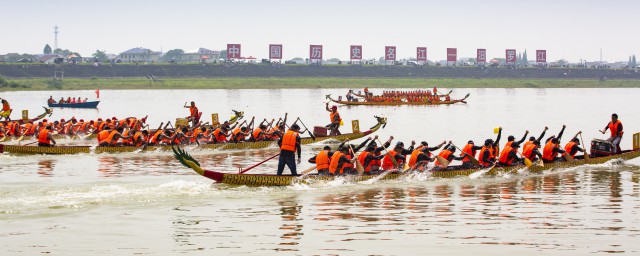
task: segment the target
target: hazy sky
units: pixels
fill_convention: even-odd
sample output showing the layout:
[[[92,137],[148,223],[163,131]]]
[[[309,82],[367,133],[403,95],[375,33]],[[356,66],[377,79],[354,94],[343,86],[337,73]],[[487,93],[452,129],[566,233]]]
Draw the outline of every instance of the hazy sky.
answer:
[[[546,49],[549,62],[563,58],[576,62],[583,58],[592,61],[599,60],[601,47],[604,60],[612,61],[627,60],[630,55],[639,53],[640,37],[637,28],[640,24],[640,0],[601,1],[545,0],[530,1],[476,0],[447,1],[373,0],[362,1],[338,0],[307,1],[301,0],[235,0],[231,1],[105,0],[101,1],[79,0],[2,0],[2,21],[0,25],[0,54],[13,53],[41,53],[47,42],[53,47],[54,40],[53,27],[59,25],[59,48],[75,51],[87,57],[98,49],[116,54],[138,46],[158,51],[179,48],[187,51],[201,47],[216,50],[226,49],[226,43],[241,43],[243,56],[268,57],[268,44],[283,44],[283,59],[298,57],[307,58],[310,43],[324,45],[324,58],[349,59],[349,45],[363,45],[363,58],[377,58],[383,56],[385,45],[397,46],[398,58],[415,57],[416,46],[427,46],[429,60],[446,59],[446,47],[458,48],[458,57],[475,57],[477,48],[487,48],[487,58],[504,57],[506,49],[527,50],[531,61],[536,49]]]

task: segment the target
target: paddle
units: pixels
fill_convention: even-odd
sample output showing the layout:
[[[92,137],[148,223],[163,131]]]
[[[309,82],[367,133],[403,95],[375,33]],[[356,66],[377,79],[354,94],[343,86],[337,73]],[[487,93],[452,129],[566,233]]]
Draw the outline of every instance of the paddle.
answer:
[[[361,163],[358,161],[354,151],[353,150],[353,149],[350,143],[349,146],[354,158],[356,158],[355,162],[356,164],[356,169],[358,172],[358,174],[359,176],[363,174],[365,170]]]
[[[307,132],[314,141],[316,140],[316,137],[311,133],[303,122],[299,117],[298,119],[306,130],[307,130]]]
[[[584,143],[581,133],[580,134],[580,139],[583,146],[584,148],[585,146],[584,153],[584,158],[585,160],[589,160],[590,158],[590,157],[589,153],[587,153],[585,144]]]
[[[384,150],[388,152],[384,154],[387,154],[389,156],[392,161],[393,165],[395,166],[397,165],[397,161],[394,156],[392,156],[386,148],[385,148],[383,143],[378,139],[376,139],[380,144],[383,149]]]
[[[280,155],[280,153],[277,154],[272,156],[254,165],[250,167],[240,171],[239,174],[242,174],[262,164]]]
[[[307,174],[316,169],[316,166],[312,166],[314,167],[311,167],[303,171],[301,174],[303,176]]]
[[[474,156],[467,154],[468,159],[470,160],[473,165],[479,165],[479,162]],[[462,152],[463,152],[460,148],[453,144],[452,144],[454,147]]]
[[[523,157],[525,166],[528,168],[530,168],[533,164],[533,162],[529,159],[525,157],[519,152],[516,149],[516,153],[522,157]]]
[[[22,146],[27,146],[38,142],[37,139],[36,141],[25,144]]]
[[[443,167],[443,168],[447,168],[450,163],[450,161],[449,161],[444,158],[440,156],[436,156],[437,160]]]

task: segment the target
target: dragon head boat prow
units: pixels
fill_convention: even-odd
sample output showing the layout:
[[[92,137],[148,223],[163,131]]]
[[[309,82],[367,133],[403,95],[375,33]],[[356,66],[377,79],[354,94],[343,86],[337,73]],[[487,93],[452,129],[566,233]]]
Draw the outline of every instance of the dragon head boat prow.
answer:
[[[172,150],[176,159],[183,165],[192,169],[196,172],[201,175],[204,175],[204,169],[201,168],[199,163],[185,151],[179,147],[173,147],[172,145]]]

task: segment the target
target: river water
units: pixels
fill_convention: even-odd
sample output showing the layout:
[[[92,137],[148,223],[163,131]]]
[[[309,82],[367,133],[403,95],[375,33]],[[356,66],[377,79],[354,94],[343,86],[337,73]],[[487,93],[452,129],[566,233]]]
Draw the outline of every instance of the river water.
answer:
[[[19,156],[0,153],[0,255],[129,255],[133,254],[154,255],[192,254],[197,255],[446,255],[534,255],[640,254],[640,160],[616,162],[551,171],[536,175],[525,173],[501,177],[438,179],[417,175],[394,181],[355,183],[341,180],[304,186],[300,185],[278,188],[232,187],[211,182],[182,166],[167,152],[58,156]],[[621,147],[631,148],[631,134],[640,130],[637,96],[640,89],[455,89],[452,98],[459,98],[470,92],[469,103],[449,106],[339,107],[345,125],[342,132],[350,132],[350,120],[359,119],[362,131],[375,124],[374,115],[387,116],[389,125],[377,133],[384,141],[391,135],[407,144],[412,140],[427,141],[432,145],[449,139],[462,147],[470,138],[480,144],[485,138],[495,138],[493,127],[504,127],[503,144],[509,134],[520,138],[527,129],[536,137],[548,125],[548,136],[555,134],[566,124],[564,142],[581,129],[585,140],[607,137],[597,132],[609,121],[611,113],[618,113],[626,131]],[[325,94],[344,95],[344,89],[282,89],[278,90],[223,90],[101,91],[99,110],[54,109],[53,119],[76,117],[87,119],[149,115],[148,121],[154,128],[161,122],[188,115],[183,102],[194,100],[209,121],[211,113],[219,113],[222,119],[228,119],[232,109],[245,111],[247,117],[256,116],[257,120],[277,118],[288,112],[290,121],[300,116],[308,127],[327,124],[328,116],[324,109]],[[190,151],[205,169],[234,172],[278,153],[276,149],[246,152]],[[95,97],[93,90],[68,92],[1,92],[0,97],[11,101],[15,119],[19,110],[28,109],[31,116],[38,115],[50,94],[56,99],[65,96]],[[255,173],[274,173],[277,161],[273,160],[251,171]],[[323,144],[303,146],[303,159],[311,157]],[[298,168],[305,169],[312,165],[303,162]],[[62,139],[59,144],[73,143]]]

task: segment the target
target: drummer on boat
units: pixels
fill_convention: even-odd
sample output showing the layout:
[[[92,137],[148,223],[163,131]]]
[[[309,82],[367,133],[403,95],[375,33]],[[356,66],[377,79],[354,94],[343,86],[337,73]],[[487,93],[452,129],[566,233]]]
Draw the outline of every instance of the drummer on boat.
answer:
[[[196,106],[195,102],[193,101],[191,101],[190,106],[184,106],[185,108],[189,108],[190,114],[187,118],[187,120],[192,122],[192,126],[194,126],[194,128],[199,121],[201,114]]]
[[[10,115],[12,111],[12,110],[8,101],[5,99],[0,98],[0,100],[2,104],[2,111],[0,111],[0,118],[4,117],[5,119],[5,121],[10,121]]]
[[[610,130],[611,134],[610,138],[606,140],[610,142],[614,145],[614,154],[618,154],[621,152],[620,145],[619,145],[621,140],[624,133],[623,128],[623,126],[616,113],[615,113],[611,115],[611,121],[606,125],[604,129],[600,131],[603,135],[608,130]]]
[[[330,114],[330,119],[331,123],[330,124],[326,126],[330,131],[330,136],[341,135],[340,130],[339,132],[339,127],[342,121],[341,117],[337,110],[337,106],[333,105],[330,110],[328,101],[326,104],[326,110],[331,113]]]

